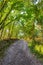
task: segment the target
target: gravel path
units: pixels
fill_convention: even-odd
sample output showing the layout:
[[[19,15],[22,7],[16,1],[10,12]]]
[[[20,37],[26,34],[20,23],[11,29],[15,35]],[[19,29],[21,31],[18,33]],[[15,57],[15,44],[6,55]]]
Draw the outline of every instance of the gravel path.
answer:
[[[27,42],[23,40],[18,40],[18,41],[10,45],[9,47],[5,52],[5,54],[2,60],[0,60],[0,65],[43,65],[39,62],[40,61],[36,59],[33,55],[34,54],[31,54],[30,50],[27,45]]]

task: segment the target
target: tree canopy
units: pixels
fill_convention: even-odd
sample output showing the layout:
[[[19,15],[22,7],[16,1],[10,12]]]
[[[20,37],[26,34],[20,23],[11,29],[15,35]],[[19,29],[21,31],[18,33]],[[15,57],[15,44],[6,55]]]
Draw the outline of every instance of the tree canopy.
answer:
[[[32,39],[33,44],[34,42],[40,44],[38,43],[43,43],[43,0],[0,0],[0,39],[13,38],[19,38],[19,39],[23,38],[28,39],[28,38]]]

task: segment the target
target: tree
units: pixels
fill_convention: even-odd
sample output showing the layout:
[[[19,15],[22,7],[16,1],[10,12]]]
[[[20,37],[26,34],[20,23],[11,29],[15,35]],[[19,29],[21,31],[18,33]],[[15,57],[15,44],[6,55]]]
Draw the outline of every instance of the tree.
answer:
[[[24,38],[22,39],[27,38],[25,39],[29,38],[30,39],[29,42],[32,38],[32,46],[33,44],[32,48],[34,48],[36,44],[42,45],[40,44],[42,43],[43,45],[43,0],[0,0],[0,39],[13,38],[21,38],[19,39]]]

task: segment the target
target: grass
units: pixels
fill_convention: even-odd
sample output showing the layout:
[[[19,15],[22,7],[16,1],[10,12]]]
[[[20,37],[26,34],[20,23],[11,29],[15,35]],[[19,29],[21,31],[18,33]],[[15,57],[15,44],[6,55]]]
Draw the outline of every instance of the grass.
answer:
[[[30,47],[31,52],[35,54],[37,56],[35,57],[42,58],[43,58],[43,45],[39,44],[41,45],[37,44],[34,43],[33,45],[32,42],[27,45]]]

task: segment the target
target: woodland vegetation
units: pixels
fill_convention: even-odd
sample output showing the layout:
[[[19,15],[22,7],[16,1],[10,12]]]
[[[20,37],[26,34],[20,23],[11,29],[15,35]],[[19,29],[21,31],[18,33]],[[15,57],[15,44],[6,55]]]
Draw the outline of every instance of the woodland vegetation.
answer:
[[[3,40],[16,39],[23,39],[27,41],[28,43],[28,45],[33,53],[36,55],[37,55],[37,57],[43,58],[43,0],[0,0],[0,49],[3,49],[1,48],[2,46],[1,42],[2,43],[4,44],[5,43],[1,41]],[[7,44],[9,43],[7,42],[6,42]]]

